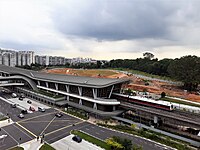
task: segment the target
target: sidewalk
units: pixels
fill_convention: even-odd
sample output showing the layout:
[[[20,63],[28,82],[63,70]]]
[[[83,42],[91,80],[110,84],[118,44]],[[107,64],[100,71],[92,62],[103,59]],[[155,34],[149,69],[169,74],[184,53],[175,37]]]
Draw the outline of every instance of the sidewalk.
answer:
[[[14,123],[10,118],[10,123],[7,118],[6,120],[0,121],[0,127],[3,127],[11,124]]]
[[[23,150],[39,150],[39,149],[43,144],[40,143],[40,140],[37,141],[37,139],[34,139],[32,140],[22,144],[19,145],[25,149]]]

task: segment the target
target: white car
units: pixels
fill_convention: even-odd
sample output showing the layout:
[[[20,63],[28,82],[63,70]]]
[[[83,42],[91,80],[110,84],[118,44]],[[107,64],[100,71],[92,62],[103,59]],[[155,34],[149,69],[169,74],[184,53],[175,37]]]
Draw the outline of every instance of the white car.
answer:
[[[18,117],[22,119],[23,117],[24,119],[24,115],[23,114],[19,114]]]
[[[45,112],[45,108],[41,107],[38,107],[38,111],[43,112]]]

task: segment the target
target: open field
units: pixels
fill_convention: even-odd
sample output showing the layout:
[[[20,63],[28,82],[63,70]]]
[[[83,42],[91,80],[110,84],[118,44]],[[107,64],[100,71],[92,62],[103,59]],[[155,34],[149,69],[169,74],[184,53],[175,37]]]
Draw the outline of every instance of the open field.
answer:
[[[155,76],[153,76],[152,80],[148,80],[141,77],[139,77],[135,75],[129,76],[126,74],[114,70],[104,69],[82,69],[62,68],[53,68],[55,69],[44,70],[45,72],[50,73],[64,74],[80,76],[87,76],[99,78],[128,78],[132,81],[131,82],[128,86],[128,88],[139,91],[147,91],[151,93],[160,94],[163,92],[164,92],[169,96],[181,98],[197,102],[200,102],[200,95],[199,95],[195,93],[186,92],[178,86],[170,83],[171,82],[163,82],[155,79],[167,79],[168,81],[168,78],[164,78]],[[145,72],[144,74],[140,73],[142,72],[137,72],[137,74],[139,74],[146,76]]]

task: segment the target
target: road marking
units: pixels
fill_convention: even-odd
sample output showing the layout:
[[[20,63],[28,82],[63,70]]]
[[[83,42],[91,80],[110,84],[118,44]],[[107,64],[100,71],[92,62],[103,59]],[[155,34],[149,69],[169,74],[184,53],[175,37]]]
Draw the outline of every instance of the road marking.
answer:
[[[53,131],[46,134],[47,135],[49,135],[58,131],[62,130],[71,126],[73,126],[73,124],[71,125],[69,125],[59,129]],[[86,121],[82,121],[75,124],[76,125],[77,125]]]
[[[14,124],[12,125],[14,126],[21,131],[26,135],[31,138],[29,139],[32,139],[32,137],[22,130]]]
[[[41,123],[44,122],[42,123],[49,122],[49,120],[47,121],[31,121],[21,122],[19,122],[24,124],[29,123],[37,123],[37,122]],[[54,122],[69,122],[69,121],[73,122],[77,122],[78,121],[65,120],[54,120]]]
[[[21,125],[17,122],[15,123],[22,128],[35,137],[38,137],[36,135]]]
[[[56,117],[55,115],[54,117],[47,125],[44,129],[40,134],[41,136],[44,132],[50,125],[54,120]]]
[[[105,132],[106,131],[100,130],[101,132]]]
[[[12,136],[5,130],[6,129],[0,128],[5,132],[18,144],[20,143]]]
[[[19,123],[29,120],[41,117],[45,116],[56,113],[54,112],[50,112],[52,113],[49,113],[37,116],[30,118],[24,119],[20,121],[17,122]]]

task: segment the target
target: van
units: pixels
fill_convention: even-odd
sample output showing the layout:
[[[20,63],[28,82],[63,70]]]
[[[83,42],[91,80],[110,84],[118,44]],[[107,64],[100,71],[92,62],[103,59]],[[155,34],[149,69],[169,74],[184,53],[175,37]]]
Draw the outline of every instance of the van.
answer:
[[[45,112],[45,108],[41,107],[38,107],[38,111],[43,112]]]

